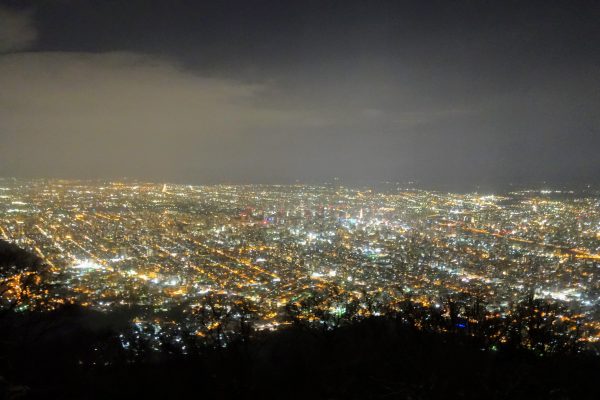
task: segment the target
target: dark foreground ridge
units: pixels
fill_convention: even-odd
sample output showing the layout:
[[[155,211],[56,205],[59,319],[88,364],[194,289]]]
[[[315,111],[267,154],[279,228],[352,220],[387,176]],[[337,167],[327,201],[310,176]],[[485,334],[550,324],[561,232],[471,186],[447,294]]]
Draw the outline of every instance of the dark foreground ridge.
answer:
[[[29,268],[35,268],[40,266],[42,262],[40,258],[12,243],[0,239],[0,269],[3,273],[8,272],[7,269],[16,269],[21,270]]]
[[[475,318],[481,308],[477,302],[466,312],[472,317],[464,321],[455,314],[459,304],[450,298],[446,304],[450,317],[444,317],[441,310],[419,306],[407,300],[398,310],[360,319],[355,313],[329,318],[324,315],[321,324],[308,323],[300,317],[309,304],[289,305],[291,325],[277,332],[252,331],[251,326],[243,323],[228,342],[200,339],[192,334],[182,334],[187,355],[167,341],[161,343],[160,351],[152,344],[143,340],[133,341],[127,350],[123,344],[133,317],[140,311],[126,307],[110,313],[94,311],[71,303],[42,310],[17,307],[9,301],[0,311],[0,399],[22,399],[207,398],[390,399],[515,399],[600,399],[596,377],[600,367],[600,358],[590,349],[581,349],[576,336],[564,335],[549,323],[555,306],[530,299],[523,303],[514,321],[498,328],[514,341],[500,342],[492,337],[501,322],[485,314]],[[4,260],[0,269],[4,291],[18,294],[25,302],[35,300],[35,290],[46,290],[38,281],[24,282],[21,277],[35,277],[41,266],[38,258],[12,244],[0,243]]]
[[[346,398],[457,399],[589,399],[600,399],[600,389],[596,381],[600,363],[596,356],[559,354],[540,356],[529,351],[508,347],[493,351],[482,351],[482,341],[468,336],[427,332],[410,328],[395,318],[374,317],[330,331],[297,325],[275,333],[257,333],[248,340],[237,339],[225,348],[205,347],[189,356],[151,352],[144,358],[133,361],[120,348],[113,336],[119,321],[125,322],[126,318],[87,311],[77,307],[65,307],[58,311],[34,315],[5,317],[2,332],[1,387],[2,399],[47,399],[178,398],[182,396],[200,398],[309,398],[340,399]]]

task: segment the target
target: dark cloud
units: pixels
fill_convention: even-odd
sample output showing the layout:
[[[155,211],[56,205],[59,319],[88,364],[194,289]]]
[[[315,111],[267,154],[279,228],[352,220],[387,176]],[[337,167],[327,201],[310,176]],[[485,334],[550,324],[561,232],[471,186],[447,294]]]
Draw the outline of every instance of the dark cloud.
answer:
[[[16,11],[12,9],[0,6],[0,53],[3,53],[25,49],[31,46],[35,41],[37,37],[37,32],[34,26],[33,20],[31,12]]]
[[[600,166],[595,154],[600,147],[600,99],[599,4],[591,1],[422,2],[224,1],[80,1],[9,2],[11,19],[20,19],[38,41],[6,48],[16,54],[0,55],[0,170],[9,175],[99,177],[129,176],[192,182],[291,182],[297,179],[317,181],[336,176],[358,181],[418,179],[427,182],[473,183],[544,180],[581,182],[598,179]],[[35,15],[23,8],[35,7]]]
[[[255,99],[266,89],[259,85],[251,85],[227,80],[203,77],[186,70],[169,60],[129,53],[19,53],[0,57],[0,105],[0,128],[3,133],[4,144],[0,163],[6,171],[12,169],[30,174],[60,174],[64,171],[95,176],[136,173],[153,174],[162,178],[174,178],[171,174],[197,173],[213,165],[236,163],[226,158],[234,158],[249,135],[279,127],[302,126],[306,118],[299,112],[256,106]]]

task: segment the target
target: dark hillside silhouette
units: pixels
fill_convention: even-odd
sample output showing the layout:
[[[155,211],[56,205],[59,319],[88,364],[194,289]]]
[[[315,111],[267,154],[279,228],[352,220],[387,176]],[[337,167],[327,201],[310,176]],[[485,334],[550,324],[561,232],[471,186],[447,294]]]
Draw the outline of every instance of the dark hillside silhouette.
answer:
[[[19,270],[37,268],[41,266],[42,260],[34,254],[25,250],[14,244],[1,239],[0,240],[0,268],[3,273],[7,268]]]
[[[116,326],[104,316],[72,308],[34,318],[23,326],[12,326],[17,330],[38,331],[42,325],[45,329],[38,341],[25,339],[5,353],[10,364],[4,381],[19,382],[11,388],[27,386],[24,399],[68,398],[79,399],[138,398],[159,399],[184,397],[197,398],[250,398],[399,399],[598,399],[600,391],[595,382],[600,360],[590,355],[559,355],[537,356],[529,351],[508,347],[495,352],[482,350],[482,340],[461,335],[433,333],[412,329],[394,319],[381,317],[367,319],[330,331],[294,326],[276,333],[257,333],[249,340],[234,340],[226,348],[200,347],[198,353],[186,356],[161,353],[155,353],[134,362],[121,351],[109,326]]]
[[[561,312],[561,305],[529,297],[517,305],[513,319],[509,321],[487,315],[480,299],[445,297],[442,308],[427,307],[414,302],[409,297],[397,304],[388,304],[384,299],[364,297],[369,313],[383,311],[381,317],[366,316],[358,304],[349,303],[344,314],[328,314],[323,307],[344,301],[338,292],[317,293],[300,303],[289,304],[286,308],[291,325],[277,332],[252,330],[253,305],[239,300],[231,310],[220,307],[222,300],[209,293],[203,305],[193,312],[191,317],[206,325],[217,319],[223,326],[210,336],[182,335],[189,352],[183,354],[165,342],[160,351],[144,340],[134,341],[129,330],[133,316],[145,310],[125,308],[107,314],[70,304],[48,311],[5,309],[0,315],[0,399],[100,399],[131,398],[162,399],[183,397],[208,398],[401,399],[600,399],[600,389],[596,384],[600,361],[591,348],[585,349],[579,345],[578,336],[563,334],[570,326],[557,325],[555,315]],[[4,244],[3,271],[12,273],[40,266],[38,259],[13,245]],[[493,340],[492,332],[504,334],[512,340],[503,343]],[[303,316],[308,312],[319,316],[321,323],[310,323]],[[121,347],[123,336],[135,344],[135,351]],[[178,318],[174,309],[170,318]]]

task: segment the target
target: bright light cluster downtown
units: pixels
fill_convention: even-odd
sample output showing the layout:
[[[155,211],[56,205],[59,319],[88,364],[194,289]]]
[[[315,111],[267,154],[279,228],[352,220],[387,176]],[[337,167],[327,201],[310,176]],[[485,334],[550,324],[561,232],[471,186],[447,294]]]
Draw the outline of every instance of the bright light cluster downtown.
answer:
[[[347,187],[336,184],[317,186],[231,185],[196,186],[155,183],[0,179],[0,237],[36,253],[50,267],[46,279],[51,285],[37,302],[47,306],[71,302],[104,312],[125,308],[136,310],[130,323],[137,336],[168,337],[177,342],[184,331],[200,336],[209,335],[222,321],[200,321],[191,317],[211,294],[212,309],[236,310],[235,304],[252,305],[254,329],[275,329],[290,322],[285,307],[322,292],[320,309],[332,314],[343,314],[350,303],[357,305],[360,315],[379,314],[366,304],[368,297],[393,304],[408,295],[416,303],[439,308],[445,297],[463,294],[483,299],[488,313],[501,317],[511,313],[512,306],[529,295],[563,303],[567,310],[558,317],[577,324],[582,340],[593,342],[600,339],[600,194],[590,189],[579,191],[551,190],[520,190],[492,195],[479,193],[459,194],[428,191],[393,184],[379,190]],[[307,312],[299,316],[318,324],[323,314]],[[168,314],[175,309],[181,310],[178,318]],[[228,329],[221,327],[218,335],[226,335]],[[237,310],[230,318],[243,318]]]

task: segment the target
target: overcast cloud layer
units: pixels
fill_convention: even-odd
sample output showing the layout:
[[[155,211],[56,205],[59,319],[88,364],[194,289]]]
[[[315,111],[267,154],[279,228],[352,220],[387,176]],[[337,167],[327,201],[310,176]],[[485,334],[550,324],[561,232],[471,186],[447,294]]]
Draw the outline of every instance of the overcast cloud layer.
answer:
[[[430,3],[428,8],[419,3],[305,2],[283,5],[275,1],[206,3],[179,1],[118,2],[66,1],[20,2],[2,1],[0,11],[0,175],[88,178],[128,177],[193,183],[325,181],[336,175],[354,182],[392,180],[469,185],[535,181],[578,182],[597,181],[600,174],[600,96],[599,13],[595,2],[504,2],[502,7],[488,2]]]
[[[27,48],[35,42],[37,35],[30,12],[16,11],[6,8],[0,8],[0,53],[3,53]]]

